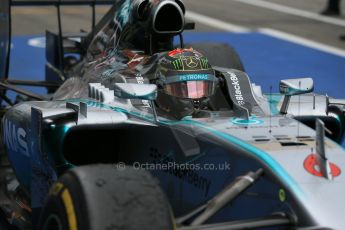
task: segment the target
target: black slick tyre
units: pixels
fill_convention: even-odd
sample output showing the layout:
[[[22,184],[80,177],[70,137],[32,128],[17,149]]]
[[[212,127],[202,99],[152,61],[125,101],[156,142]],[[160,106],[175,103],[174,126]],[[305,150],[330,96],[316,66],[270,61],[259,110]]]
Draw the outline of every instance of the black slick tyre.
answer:
[[[145,229],[150,230],[173,229],[174,227],[171,209],[167,201],[156,180],[147,171],[134,169],[130,167],[123,169],[117,169],[115,165],[91,165],[87,166],[78,167],[65,173],[52,187],[42,210],[39,225],[39,230],[112,230],[123,229],[128,230]]]

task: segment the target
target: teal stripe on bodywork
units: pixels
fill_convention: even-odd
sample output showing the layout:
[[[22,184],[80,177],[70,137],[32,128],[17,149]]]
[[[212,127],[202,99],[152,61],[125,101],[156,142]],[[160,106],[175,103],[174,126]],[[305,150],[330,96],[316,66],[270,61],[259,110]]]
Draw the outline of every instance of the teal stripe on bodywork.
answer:
[[[288,186],[298,197],[300,199],[304,198],[304,193],[300,187],[291,176],[287,173],[283,167],[268,154],[260,149],[253,146],[244,141],[229,134],[209,127],[204,123],[197,121],[186,119],[178,121],[167,120],[163,121],[157,121],[161,124],[168,125],[194,125],[198,127],[208,131],[212,134],[218,137],[235,144],[244,150],[253,154],[261,160],[265,162],[268,167],[283,181],[288,185]],[[109,109],[118,112],[120,112],[134,116],[136,116],[151,122],[153,117],[149,116],[139,113],[127,111],[121,108],[116,107],[93,101],[82,99],[73,100],[73,102],[84,102],[89,106]]]
[[[278,115],[280,112],[278,108],[278,104],[282,101],[284,96],[280,94],[265,94],[265,95],[267,98],[269,103],[270,109],[272,115]]]

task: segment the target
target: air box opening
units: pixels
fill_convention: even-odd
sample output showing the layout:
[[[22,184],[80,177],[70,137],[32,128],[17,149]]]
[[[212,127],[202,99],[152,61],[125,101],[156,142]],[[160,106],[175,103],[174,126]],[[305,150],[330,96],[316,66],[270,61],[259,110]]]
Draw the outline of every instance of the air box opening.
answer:
[[[183,14],[182,10],[181,10],[176,7],[179,7],[172,4],[165,4],[159,8],[155,18],[154,21],[154,28],[157,33],[163,33],[182,32],[184,25],[184,21]]]

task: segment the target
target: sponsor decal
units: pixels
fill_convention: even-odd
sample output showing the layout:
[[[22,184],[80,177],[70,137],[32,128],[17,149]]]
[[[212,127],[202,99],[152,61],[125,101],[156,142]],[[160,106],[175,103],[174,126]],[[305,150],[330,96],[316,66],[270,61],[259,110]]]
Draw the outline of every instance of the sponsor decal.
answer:
[[[209,75],[207,74],[188,74],[184,75],[180,75],[179,78],[180,76],[180,81],[194,81],[205,80],[209,80]]]
[[[210,67],[209,62],[208,64],[208,59],[206,58],[200,58],[202,68],[205,69],[209,69]]]
[[[136,74],[136,79],[138,84],[144,84],[144,79],[142,75],[138,74]]]
[[[319,177],[323,177],[323,175],[320,169],[318,160],[317,159],[317,155],[315,154],[311,154],[305,159],[304,163],[304,167],[306,171],[315,176]],[[332,176],[334,178],[340,175],[341,173],[341,169],[335,164],[330,162],[329,164]]]
[[[230,72],[229,75],[230,73],[230,78],[232,82],[232,84],[235,90],[235,96],[234,94],[236,101],[237,99],[237,104],[242,106],[245,105],[244,99],[243,96],[239,82],[239,80],[235,73]]]
[[[241,118],[234,118],[229,121],[232,123],[238,125],[260,125],[264,123],[263,121],[256,118],[256,116],[250,116],[248,120]]]
[[[189,70],[191,69],[200,70],[205,69],[209,69],[211,68],[209,64],[208,60],[206,57],[202,57],[202,55],[196,51],[195,51],[191,48],[189,49],[177,49],[169,52],[168,55],[169,56],[174,58],[177,59],[171,62],[173,66],[176,70],[185,70],[185,68]],[[191,52],[194,54],[183,54],[186,52]]]
[[[181,60],[179,59],[176,60],[172,62],[172,63],[174,67],[176,70],[180,70],[183,69],[183,64]]]
[[[144,77],[140,74],[136,74],[136,79],[138,84],[144,84]],[[151,106],[149,101],[147,100],[141,100],[143,104],[143,107],[150,108]]]
[[[184,169],[176,167],[170,167],[165,170],[166,174],[167,173],[178,178],[184,182],[185,182],[204,192],[204,193],[205,198],[208,194],[211,186],[211,180],[197,173],[197,171],[189,168],[188,167]],[[159,164],[163,164],[176,163],[175,154],[174,152],[171,152],[165,155],[159,153],[157,149],[153,148],[151,150],[150,156],[154,159],[152,163]],[[189,161],[188,160],[188,164],[195,161],[200,157],[204,156],[204,153],[202,153],[198,156]]]
[[[25,130],[23,128],[19,127],[10,121],[6,120],[5,118],[4,125],[4,132],[5,144],[11,151],[21,153],[26,156],[29,157],[28,145],[26,140],[27,134]]]
[[[196,59],[198,58],[192,57],[187,57],[185,61],[187,67],[192,68],[196,68],[198,65],[198,61],[200,61]]]

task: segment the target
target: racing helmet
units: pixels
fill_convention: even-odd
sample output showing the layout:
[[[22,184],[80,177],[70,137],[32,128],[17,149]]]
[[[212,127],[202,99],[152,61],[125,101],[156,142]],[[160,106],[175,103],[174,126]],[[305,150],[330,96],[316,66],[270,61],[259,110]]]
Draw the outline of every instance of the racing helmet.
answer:
[[[158,61],[156,72],[156,83],[158,86],[158,96],[156,102],[159,108],[169,113],[178,118],[190,115],[196,110],[204,109],[205,104],[203,103],[206,99],[214,94],[217,82],[218,82],[214,71],[205,56],[192,48],[188,49],[178,49],[165,53]]]

